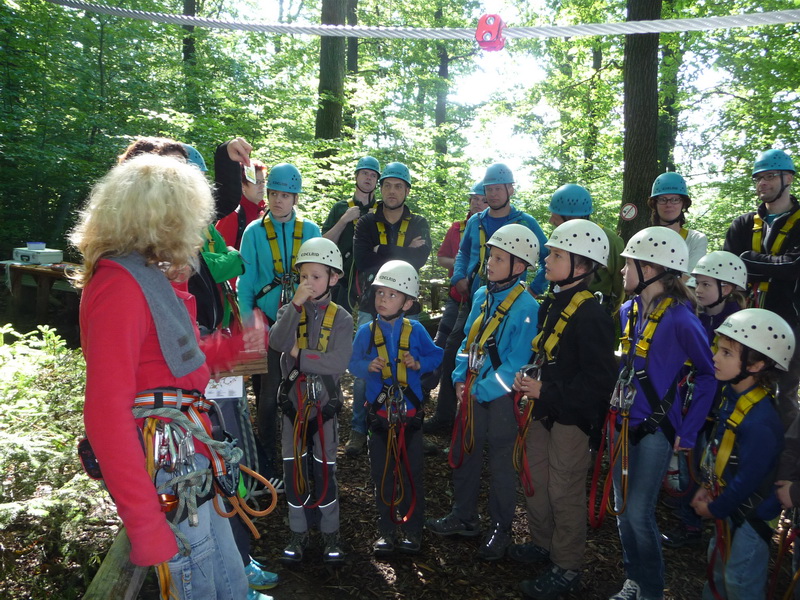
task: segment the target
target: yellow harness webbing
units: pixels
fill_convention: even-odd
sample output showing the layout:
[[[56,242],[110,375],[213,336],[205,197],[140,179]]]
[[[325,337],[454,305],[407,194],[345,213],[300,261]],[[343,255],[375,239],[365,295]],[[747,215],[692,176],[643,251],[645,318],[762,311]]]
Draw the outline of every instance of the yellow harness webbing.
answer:
[[[339,306],[332,302],[329,302],[324,314],[320,331],[320,334],[316,350],[322,352],[326,352],[336,314]],[[298,329],[298,348],[303,349],[308,348],[307,315],[304,307],[301,313]]]
[[[558,322],[550,332],[542,347],[542,338],[547,330],[547,318],[544,323],[542,329],[532,341],[532,350],[536,355],[543,349],[546,354],[548,361],[553,359],[553,352],[560,341],[561,336],[570,318],[583,303],[593,298],[593,294],[587,290],[582,291],[574,294],[570,302],[561,313]]]
[[[649,314],[647,320],[644,330],[637,343],[635,349],[635,355],[645,359],[657,327],[666,310],[670,307],[673,302],[673,297],[667,297],[662,299],[656,309]],[[622,347],[625,354],[629,354],[632,337],[631,332],[631,322],[636,320],[638,310],[636,301],[633,301],[631,309],[631,313],[627,321],[621,340]]]
[[[467,338],[465,348],[469,351],[473,343],[477,343],[479,353],[483,355],[483,349],[487,341],[493,334],[504,319],[513,304],[516,300],[525,290],[525,284],[519,281],[497,308],[488,323],[483,325],[483,319],[477,317],[471,327]],[[481,312],[485,313],[488,306],[489,297],[488,294],[481,307]]]
[[[756,212],[754,219],[752,241],[752,251],[762,253],[765,249],[771,256],[777,256],[782,252],[786,237],[800,217],[800,210],[796,210],[786,221],[779,231],[773,242],[769,248],[762,248],[764,221]],[[764,294],[768,291],[769,285],[769,281],[760,281],[756,291]]]
[[[737,431],[739,426],[751,409],[769,395],[768,390],[759,385],[743,396],[738,399],[733,411],[725,423],[725,429],[717,453],[715,462],[714,471],[720,486],[724,486],[726,482],[721,478],[728,463],[733,450]]]
[[[405,244],[405,237],[411,219],[409,215],[402,219],[399,230],[396,245],[402,248]],[[376,225],[379,233],[379,243],[383,245],[388,245],[388,241],[385,223],[381,221],[376,221]]]
[[[292,254],[289,258],[289,265],[284,265],[279,246],[277,233],[268,213],[263,218],[263,224],[270,247],[273,263],[273,269],[277,275],[281,275],[285,273],[290,273],[295,261],[300,247],[302,243],[304,218],[295,215],[295,222],[293,234],[293,241]]]
[[[684,240],[686,240],[689,232],[687,228],[683,227],[681,227],[679,231],[679,233]]]
[[[408,352],[410,348],[410,338],[412,330],[412,326],[409,319],[403,318],[397,358],[397,383],[404,388],[408,385],[406,364],[402,361],[403,352]],[[379,326],[373,321],[370,326],[378,355],[384,360],[385,364],[382,370],[382,376],[384,380],[392,377],[391,363],[386,343],[381,330]]]
[[[209,225],[204,231],[204,233],[208,243],[208,252],[215,253],[215,241],[211,233],[211,229],[214,225]]]

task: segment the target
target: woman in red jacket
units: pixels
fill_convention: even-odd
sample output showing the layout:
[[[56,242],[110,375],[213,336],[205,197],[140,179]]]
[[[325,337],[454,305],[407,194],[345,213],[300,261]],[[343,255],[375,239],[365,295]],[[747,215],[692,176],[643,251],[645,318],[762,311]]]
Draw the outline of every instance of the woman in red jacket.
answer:
[[[172,285],[187,280],[204,239],[201,234],[214,217],[214,204],[209,186],[201,172],[176,158],[146,154],[116,166],[95,186],[71,239],[85,259],[79,285],[83,287],[80,314],[81,338],[87,369],[84,415],[86,431],[131,542],[131,561],[140,566],[158,565],[163,587],[171,574],[173,594],[181,598],[236,599],[270,597],[248,594],[248,582],[227,521],[216,513],[211,502],[197,503],[183,520],[173,525],[162,510],[162,501],[178,489],[161,484],[177,476],[189,474],[200,488],[210,484],[209,460],[215,453],[197,439],[185,440],[177,420],[161,419],[157,429],[165,440],[166,455],[147,458],[141,435],[143,404],[176,402],[197,407],[211,373],[229,368],[244,351],[263,351],[265,343],[263,325],[254,325],[238,337],[209,336],[200,341],[196,324],[194,297]],[[196,419],[205,428],[211,423],[201,408]],[[234,459],[231,448],[218,448],[220,457]],[[159,489],[147,469],[154,470]]]

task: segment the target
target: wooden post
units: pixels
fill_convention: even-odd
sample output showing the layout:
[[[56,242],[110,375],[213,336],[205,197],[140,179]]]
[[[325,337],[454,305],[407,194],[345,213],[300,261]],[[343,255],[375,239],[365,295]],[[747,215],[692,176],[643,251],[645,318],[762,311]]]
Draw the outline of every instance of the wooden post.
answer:
[[[129,559],[131,545],[125,529],[121,528],[115,540],[104,559],[98,571],[84,595],[83,600],[136,600],[147,573],[147,567],[140,567],[132,564]]]

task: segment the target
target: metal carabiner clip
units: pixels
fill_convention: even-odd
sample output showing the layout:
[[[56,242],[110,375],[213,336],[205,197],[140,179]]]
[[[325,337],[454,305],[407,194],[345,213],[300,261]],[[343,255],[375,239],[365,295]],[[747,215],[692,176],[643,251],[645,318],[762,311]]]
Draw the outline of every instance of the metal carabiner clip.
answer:
[[[481,347],[476,343],[474,342],[470,345],[468,359],[468,368],[475,373],[480,372],[486,359],[486,355],[481,352]]]

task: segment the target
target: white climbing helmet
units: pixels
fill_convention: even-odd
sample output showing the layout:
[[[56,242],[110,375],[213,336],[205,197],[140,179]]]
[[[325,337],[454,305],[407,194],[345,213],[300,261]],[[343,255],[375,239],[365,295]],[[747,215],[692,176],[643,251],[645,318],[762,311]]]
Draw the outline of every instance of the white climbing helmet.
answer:
[[[732,253],[725,251],[714,251],[707,254],[700,259],[691,273],[693,276],[700,275],[704,275],[712,278],[724,283],[729,283],[743,290],[746,288],[747,280],[747,273],[745,264],[739,257]]]
[[[785,320],[771,311],[757,308],[749,308],[737,312],[729,316],[714,332],[728,337],[748,348],[755,350],[775,361],[778,368],[784,371],[788,371],[789,365],[795,346],[795,337],[791,328]]]
[[[535,264],[539,257],[539,243],[533,232],[526,226],[516,223],[501,226],[492,236],[486,244],[486,246],[493,246],[503,250],[531,265]]]
[[[685,272],[688,265],[688,247],[680,234],[666,227],[660,226],[654,226],[643,229],[630,238],[621,256],[627,258],[653,263],[678,272]]]
[[[559,249],[585,257],[607,267],[609,252],[609,244],[607,234],[596,224],[583,218],[564,222],[553,231],[550,238],[546,244],[547,247]]]
[[[401,260],[389,260],[378,271],[371,285],[387,287],[403,293],[410,297],[417,298],[419,294],[419,283],[417,271],[411,264]]]
[[[343,262],[341,253],[337,245],[332,241],[326,238],[320,237],[316,237],[306,241],[300,246],[295,263],[295,269],[299,271],[299,266],[303,263],[316,263],[331,267],[341,275],[343,272]]]

